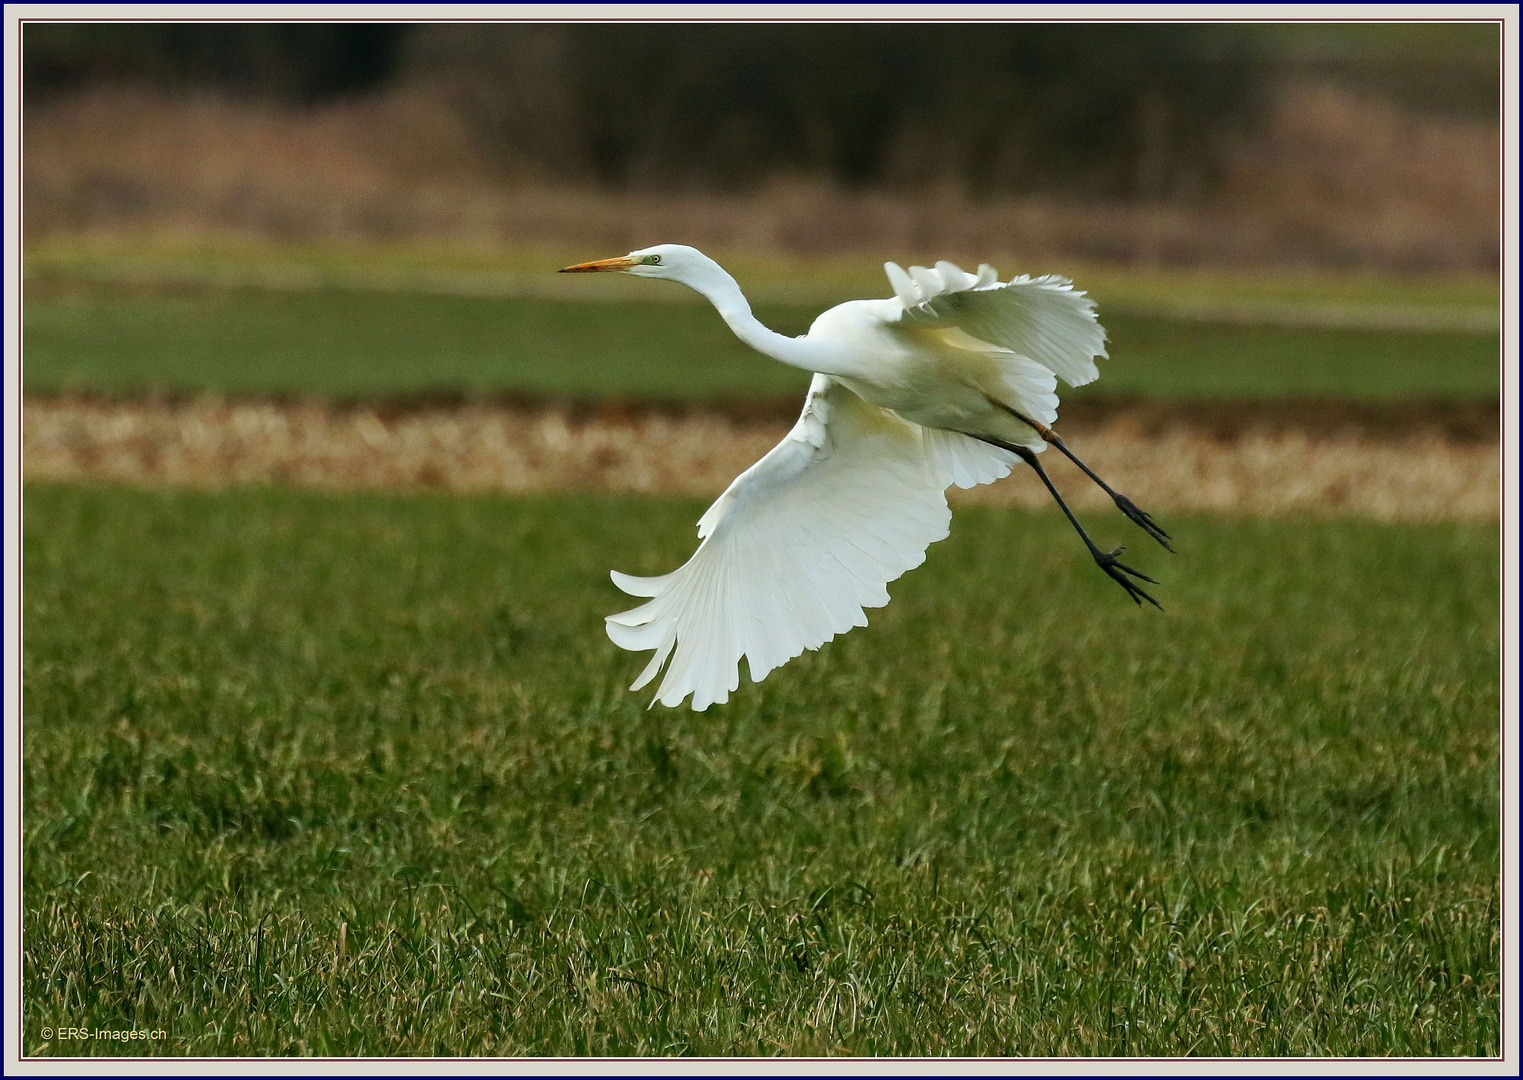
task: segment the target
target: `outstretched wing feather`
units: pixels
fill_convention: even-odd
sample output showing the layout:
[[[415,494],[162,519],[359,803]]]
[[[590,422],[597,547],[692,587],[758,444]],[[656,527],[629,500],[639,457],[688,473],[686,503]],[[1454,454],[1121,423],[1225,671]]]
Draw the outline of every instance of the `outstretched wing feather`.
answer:
[[[634,687],[646,685],[666,666],[655,700],[672,707],[689,697],[695,710],[726,701],[738,684],[738,662],[744,656],[756,681],[787,660],[867,621],[865,610],[888,602],[887,584],[924,560],[926,547],[947,535],[951,515],[944,496],[943,467],[921,428],[864,403],[849,390],[825,376],[816,376],[800,420],[778,446],[740,476],[702,517],[700,547],[681,569],[657,579],[614,574],[614,582],[627,593],[650,598],[643,606],[608,617],[608,636],[622,648],[658,650]]]
[[[1072,386],[1081,386],[1099,377],[1095,357],[1106,357],[1105,333],[1096,317],[1094,301],[1064,277],[1051,275],[1035,278],[1023,275],[1001,284],[991,268],[984,264],[975,278],[954,265],[942,262],[935,272],[912,266],[907,273],[892,262],[884,267],[904,307],[906,321],[922,326],[957,330],[1016,356],[1032,360]]]

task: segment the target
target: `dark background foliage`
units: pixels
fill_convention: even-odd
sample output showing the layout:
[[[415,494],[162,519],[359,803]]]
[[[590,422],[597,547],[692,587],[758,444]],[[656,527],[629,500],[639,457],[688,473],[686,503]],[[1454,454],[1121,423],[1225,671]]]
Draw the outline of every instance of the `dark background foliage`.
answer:
[[[1490,27],[1461,27],[1418,41],[1410,26],[1333,27],[1333,35],[1297,36],[1294,28],[1212,24],[167,24],[30,24],[25,39],[25,91],[34,102],[108,82],[200,89],[302,106],[411,79],[446,92],[503,170],[624,188],[743,190],[779,173],[829,180],[849,188],[949,181],[974,194],[1056,192],[1082,197],[1159,199],[1196,196],[1214,189],[1230,143],[1259,121],[1268,88],[1289,72],[1332,74],[1426,107],[1475,112],[1496,108],[1496,71],[1484,63]]]

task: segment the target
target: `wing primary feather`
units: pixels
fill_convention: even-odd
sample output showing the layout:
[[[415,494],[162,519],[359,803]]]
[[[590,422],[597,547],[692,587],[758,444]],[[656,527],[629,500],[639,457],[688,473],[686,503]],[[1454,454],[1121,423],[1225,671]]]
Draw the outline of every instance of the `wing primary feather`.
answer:
[[[673,576],[669,574],[655,577],[640,577],[611,570],[610,576],[615,585],[628,595],[640,597],[657,597]]]
[[[918,287],[923,300],[929,300],[934,297],[944,294],[947,290],[947,284],[937,272],[920,266],[911,266],[908,273]]]
[[[912,277],[908,274],[896,262],[888,262],[884,264],[885,271],[896,294],[907,308],[918,305],[923,298],[919,289]]]

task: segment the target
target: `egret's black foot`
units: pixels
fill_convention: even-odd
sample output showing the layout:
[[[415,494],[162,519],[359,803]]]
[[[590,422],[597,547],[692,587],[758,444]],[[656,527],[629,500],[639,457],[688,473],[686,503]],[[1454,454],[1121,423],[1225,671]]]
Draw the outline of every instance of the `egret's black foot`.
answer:
[[[1158,584],[1156,580],[1120,562],[1118,556],[1125,550],[1123,546],[1108,552],[1096,552],[1095,562],[1115,581],[1123,587],[1138,606],[1145,600],[1160,610],[1163,610],[1160,604],[1149,594],[1129,578],[1135,578],[1149,583]]]
[[[1126,496],[1114,493],[1113,502],[1127,517],[1141,528],[1152,538],[1172,553],[1174,550],[1170,544],[1171,536],[1146,513],[1139,508]]]

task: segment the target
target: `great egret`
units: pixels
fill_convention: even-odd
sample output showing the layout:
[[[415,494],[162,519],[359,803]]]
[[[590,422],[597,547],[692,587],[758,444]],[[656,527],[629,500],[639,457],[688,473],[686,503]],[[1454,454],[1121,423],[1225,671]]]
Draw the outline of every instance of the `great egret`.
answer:
[[[640,690],[667,666],[655,700],[674,708],[691,694],[694,711],[726,701],[739,684],[739,659],[744,656],[757,683],[786,661],[868,621],[863,610],[888,603],[886,584],[923,562],[928,545],[947,536],[951,517],[944,491],[992,482],[1023,461],[1040,477],[1100,566],[1138,605],[1157,602],[1136,581],[1156,582],[1095,545],[1050,480],[1037,456],[1049,443],[1073,461],[1145,532],[1171,551],[1167,532],[1081,462],[1049,426],[1057,419],[1056,377],[1075,387],[1099,377],[1094,358],[1107,355],[1092,301],[1062,276],[1018,277],[1002,283],[988,264],[973,275],[944,260],[933,269],[885,264],[894,298],[845,302],[820,314],[806,335],[792,339],[757,321],[733,277],[693,247],[665,244],[563,268],[564,273],[613,272],[678,281],[705,296],[740,339],[767,356],[815,374],[799,419],[781,443],[738,477],[698,521],[699,548],[680,569],[658,578],[611,573],[620,590],[649,602],[607,618],[607,634],[622,649],[656,652],[631,689]]]

